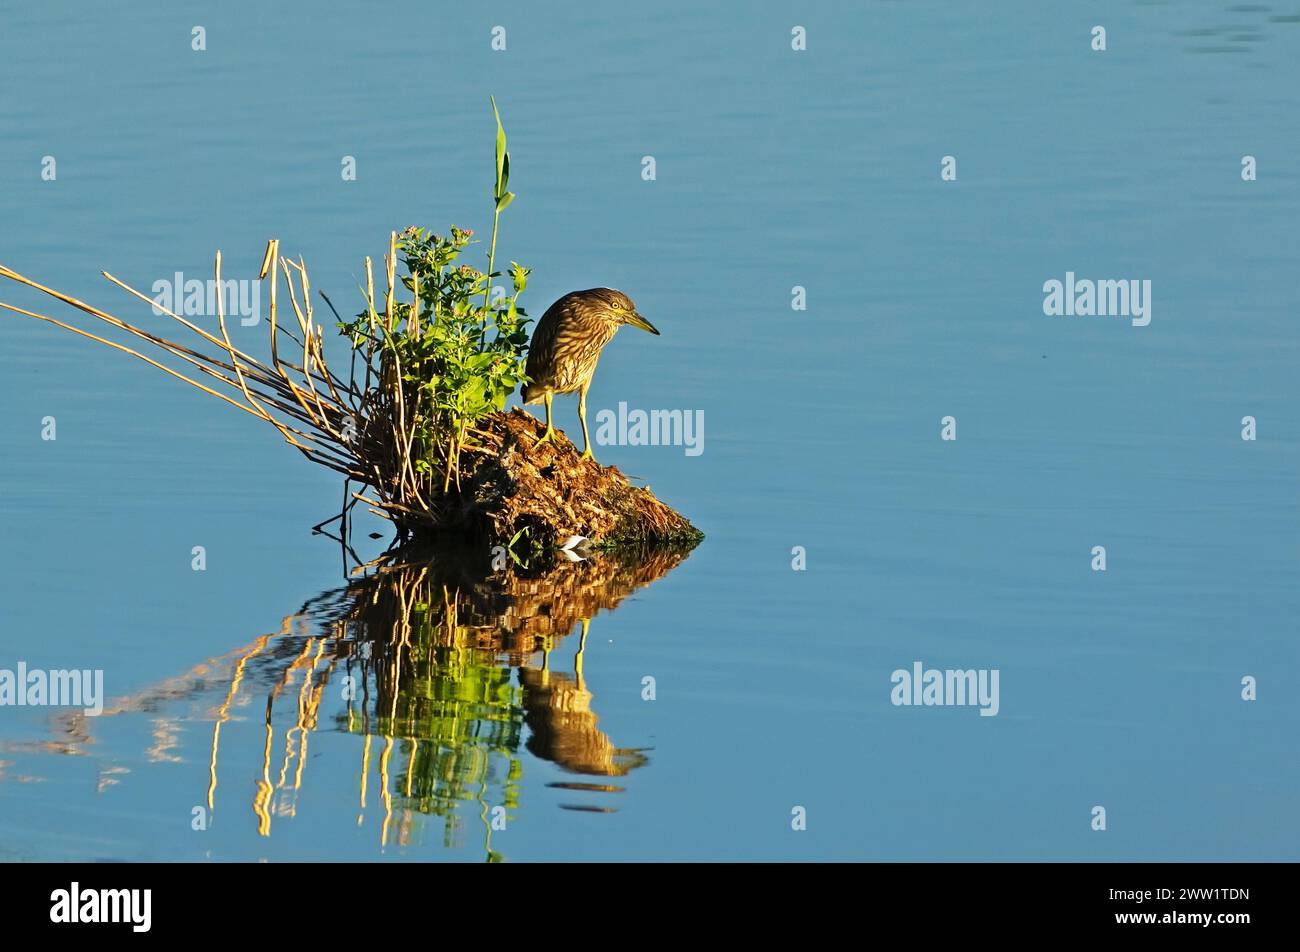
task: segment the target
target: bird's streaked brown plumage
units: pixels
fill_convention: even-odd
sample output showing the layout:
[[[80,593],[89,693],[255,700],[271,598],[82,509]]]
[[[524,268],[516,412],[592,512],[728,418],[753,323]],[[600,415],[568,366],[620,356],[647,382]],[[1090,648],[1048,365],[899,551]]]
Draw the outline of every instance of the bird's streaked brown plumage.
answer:
[[[583,456],[591,456],[585,416],[585,398],[602,349],[625,323],[658,335],[658,331],[636,311],[635,305],[627,295],[609,288],[595,288],[566,294],[550,306],[536,326],[529,349],[526,372],[530,380],[522,394],[525,405],[545,401],[547,406],[547,428],[543,440],[551,439],[550,400],[554,394],[580,392],[579,412],[586,444]]]

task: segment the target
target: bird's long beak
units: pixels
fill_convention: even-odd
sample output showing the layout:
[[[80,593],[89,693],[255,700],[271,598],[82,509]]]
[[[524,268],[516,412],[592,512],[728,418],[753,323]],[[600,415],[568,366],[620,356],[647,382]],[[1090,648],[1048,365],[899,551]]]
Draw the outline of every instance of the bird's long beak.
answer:
[[[625,318],[627,323],[657,336],[661,334],[656,327],[637,312],[633,312]]]

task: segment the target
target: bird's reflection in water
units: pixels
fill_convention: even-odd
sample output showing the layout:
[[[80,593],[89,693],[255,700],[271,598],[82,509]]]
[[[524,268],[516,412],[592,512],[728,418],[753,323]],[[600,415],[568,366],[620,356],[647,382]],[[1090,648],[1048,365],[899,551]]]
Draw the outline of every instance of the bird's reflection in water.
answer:
[[[253,744],[261,750],[251,807],[259,834],[270,836],[276,821],[296,815],[298,795],[308,780],[310,743],[322,726],[358,736],[358,826],[370,810],[380,810],[379,845],[411,845],[423,840],[429,816],[441,817],[444,845],[459,845],[468,818],[478,818],[488,860],[501,859],[491,846],[491,833],[516,817],[526,753],[588,778],[621,778],[649,762],[645,751],[620,746],[601,728],[583,668],[592,619],[677,566],[686,551],[658,551],[630,556],[597,555],[534,572],[516,565],[495,574],[475,573],[462,558],[407,552],[344,587],[324,593],[284,620],[280,631],[106,707],[104,715],[149,711],[154,717],[155,748],[173,760],[176,715],[158,716],[160,709],[190,702],[189,722],[200,719],[212,725],[205,801],[213,819],[230,808],[221,784],[224,763],[246,763]],[[562,807],[612,813],[614,804],[588,802],[623,790],[619,783],[578,781],[550,785],[582,793],[588,801]],[[570,671],[553,667],[552,651],[570,634],[579,639]],[[87,741],[90,724],[78,717],[66,729]]]

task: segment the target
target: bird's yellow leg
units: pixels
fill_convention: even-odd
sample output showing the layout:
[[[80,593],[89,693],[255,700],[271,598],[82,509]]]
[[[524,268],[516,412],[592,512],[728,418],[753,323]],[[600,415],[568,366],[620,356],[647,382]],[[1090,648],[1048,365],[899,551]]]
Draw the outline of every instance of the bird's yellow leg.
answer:
[[[586,403],[587,387],[583,387],[580,392],[579,407],[579,413],[584,440],[584,450],[581,458],[594,460],[590,445],[590,439],[588,433],[586,414]]]
[[[555,438],[555,432],[552,425],[552,395],[549,390],[544,394],[544,398],[546,413],[546,428],[543,436],[539,439],[538,443],[545,443]]]

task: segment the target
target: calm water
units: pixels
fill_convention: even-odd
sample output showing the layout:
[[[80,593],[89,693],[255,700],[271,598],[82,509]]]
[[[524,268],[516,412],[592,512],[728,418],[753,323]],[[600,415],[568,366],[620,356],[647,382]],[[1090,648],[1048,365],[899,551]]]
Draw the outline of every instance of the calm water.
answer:
[[[160,322],[97,276],[103,268],[142,288],[177,271],[205,278],[220,247],[230,274],[252,276],[270,235],[311,265],[315,285],[353,309],[362,256],[380,256],[392,227],[488,227],[492,92],[502,107],[515,164],[499,253],[536,268],[526,297],[535,316],[564,291],[603,284],[627,290],[664,336],[626,332],[604,353],[591,406],[702,409],[706,451],[692,458],[679,447],[603,447],[601,459],[643,479],[709,535],[681,564],[589,564],[493,594],[455,565],[407,569],[348,587],[335,546],[308,531],[336,507],[341,488],[259,425],[131,360],[22,317],[0,315],[1,668],[103,668],[110,703],[98,720],[40,708],[0,707],[0,857],[12,859],[1139,859],[1295,859],[1300,852],[1297,647],[1300,436],[1295,282],[1300,193],[1300,9],[1293,3],[1101,3],[1070,12],[1042,3],[747,4],[743,15],[682,3],[559,11],[512,3],[481,13],[428,5],[227,4],[217,11],[75,3],[72,9],[4,1],[0,42],[0,263],[133,319]],[[1152,280],[1152,322],[1043,316],[1043,282],[1066,275]],[[890,673],[913,665],[1000,671],[1000,712],[892,706]],[[67,318],[72,313],[19,287],[0,287],[0,300]],[[576,433],[575,400],[563,399],[558,422]],[[438,645],[462,627],[475,640],[454,651]],[[1107,52],[1089,50],[1092,25],[1107,27]],[[940,181],[941,156],[957,157],[957,181]],[[1107,572],[1089,570],[1094,545],[1107,547]],[[1241,181],[1245,154],[1258,158],[1258,182]],[[1106,806],[1108,830],[1089,829],[1093,805]],[[507,27],[507,52],[489,49],[495,24]],[[794,24],[807,27],[807,51],[790,50]],[[939,440],[945,415],[957,418],[957,442]],[[207,51],[190,50],[194,23],[206,27]],[[1258,420],[1258,441],[1239,438],[1244,415]],[[807,288],[807,311],[791,310],[792,286]],[[1240,699],[1246,675],[1258,678],[1258,701]],[[194,809],[211,810],[207,831],[190,829]],[[41,181],[42,157],[56,157],[57,180]],[[41,440],[43,417],[56,417],[58,440]],[[807,808],[807,830],[791,830],[793,807]],[[258,348],[266,328],[235,328]]]

